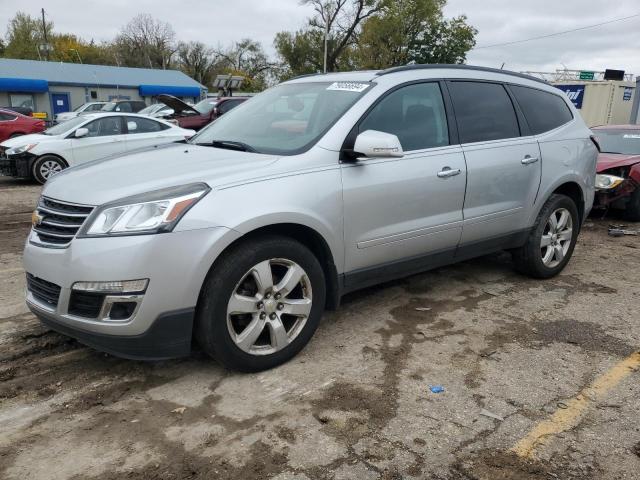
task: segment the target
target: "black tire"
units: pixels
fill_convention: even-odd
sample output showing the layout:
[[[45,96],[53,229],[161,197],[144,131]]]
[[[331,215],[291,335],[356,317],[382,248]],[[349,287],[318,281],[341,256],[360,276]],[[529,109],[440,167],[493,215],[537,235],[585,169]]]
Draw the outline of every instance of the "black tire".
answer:
[[[54,173],[47,175],[47,171],[52,169],[48,167],[59,168],[59,172],[63,170],[67,167],[64,161],[58,157],[51,155],[43,155],[34,162],[32,168],[32,174],[34,178],[38,183],[43,184],[56,173]]]
[[[233,247],[216,262],[205,281],[199,298],[195,322],[195,339],[204,351],[228,368],[245,372],[254,372],[269,369],[286,362],[298,353],[309,341],[317,328],[325,306],[326,289],[324,272],[318,260],[310,250],[300,243],[287,237],[271,235],[249,239]],[[238,285],[252,268],[269,259],[284,259],[294,262],[303,268],[311,285],[312,297],[311,310],[297,336],[285,347],[272,353],[261,355],[251,354],[241,349],[233,339],[227,324],[227,306]]]
[[[626,206],[624,215],[627,220],[635,222],[640,222],[640,188],[636,188],[636,190],[632,193],[628,202]]]
[[[580,219],[577,207],[571,198],[560,194],[553,194],[543,206],[529,235],[526,242],[523,246],[512,251],[514,265],[517,271],[534,278],[544,279],[553,277],[562,271],[571,258],[580,228]],[[552,267],[546,265],[543,261],[541,247],[541,240],[547,226],[547,222],[553,213],[562,208],[568,210],[571,216],[572,226],[572,238],[563,259],[556,265]]]

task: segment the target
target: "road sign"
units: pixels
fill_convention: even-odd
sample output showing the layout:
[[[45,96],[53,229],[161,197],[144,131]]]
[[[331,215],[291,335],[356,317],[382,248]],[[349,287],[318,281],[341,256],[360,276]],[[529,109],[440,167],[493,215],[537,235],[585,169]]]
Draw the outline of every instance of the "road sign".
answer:
[[[594,80],[594,76],[595,72],[591,71],[581,71],[579,74],[579,79],[582,80]]]

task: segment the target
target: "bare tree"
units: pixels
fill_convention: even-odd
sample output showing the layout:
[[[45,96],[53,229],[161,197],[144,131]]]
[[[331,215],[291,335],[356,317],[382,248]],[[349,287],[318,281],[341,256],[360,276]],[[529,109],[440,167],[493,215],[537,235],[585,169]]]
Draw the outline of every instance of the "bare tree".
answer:
[[[116,39],[115,44],[118,55],[127,66],[147,66],[151,68],[170,68],[172,60],[177,48],[175,41],[175,33],[169,23],[157,20],[148,14],[139,14],[123,27]]]
[[[348,47],[356,43],[359,29],[363,21],[382,10],[383,6],[383,0],[302,0],[303,4],[311,5],[317,14],[309,20],[309,25],[313,28],[327,30],[330,41],[327,50],[327,68],[329,72],[338,69],[338,60]]]
[[[211,85],[213,78],[213,70],[215,66],[216,60],[214,56],[213,49],[200,42],[180,42],[177,47],[177,60],[179,68],[185,73],[202,84],[207,86]]]

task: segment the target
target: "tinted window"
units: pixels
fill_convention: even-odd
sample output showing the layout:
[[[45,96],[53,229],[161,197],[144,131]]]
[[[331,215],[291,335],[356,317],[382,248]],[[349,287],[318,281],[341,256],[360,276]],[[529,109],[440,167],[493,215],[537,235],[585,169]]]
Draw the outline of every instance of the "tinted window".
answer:
[[[131,134],[143,133],[158,132],[165,129],[169,128],[168,126],[156,121],[150,119],[138,118],[127,118],[128,133]]]
[[[95,120],[83,126],[89,130],[89,137],[117,135],[122,134],[122,130],[121,117],[113,116],[107,117]]]
[[[461,143],[468,143],[518,137],[520,134],[516,114],[510,98],[502,84],[471,82],[464,82],[451,82],[449,86],[459,130]]]
[[[511,89],[526,118],[528,124],[533,134],[539,134],[556,128],[572,120],[573,117],[569,108],[563,99],[558,95],[536,89],[519,86],[510,86]]]
[[[13,120],[17,117],[4,112],[0,112],[0,121],[8,121]]]
[[[370,130],[376,130],[396,135],[405,151],[416,150],[448,145],[448,130],[443,101],[438,83],[421,83],[400,88],[385,96],[371,111],[362,122],[359,127],[359,132]]]
[[[131,106],[128,102],[124,102],[117,105],[115,110],[121,112],[132,112],[132,110]]]
[[[229,111],[243,102],[239,100],[230,100],[223,102],[218,108],[218,110],[219,114],[223,114]]]

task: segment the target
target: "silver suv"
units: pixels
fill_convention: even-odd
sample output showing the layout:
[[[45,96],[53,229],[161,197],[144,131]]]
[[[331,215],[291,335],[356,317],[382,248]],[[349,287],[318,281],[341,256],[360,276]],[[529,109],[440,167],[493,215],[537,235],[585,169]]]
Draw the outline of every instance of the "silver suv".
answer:
[[[571,257],[581,226],[593,203],[597,149],[583,120],[559,90],[528,76],[480,67],[416,65],[375,72],[356,72],[300,77],[276,86],[242,104],[188,141],[68,169],[47,183],[38,204],[24,254],[28,306],[47,326],[103,351],[126,357],[154,359],[188,355],[194,339],[205,351],[230,368],[255,372],[281,364],[299,352],[314,334],[325,308],[336,308],[346,292],[503,249],[511,250],[517,270],[537,278],[549,278],[562,270]]]

